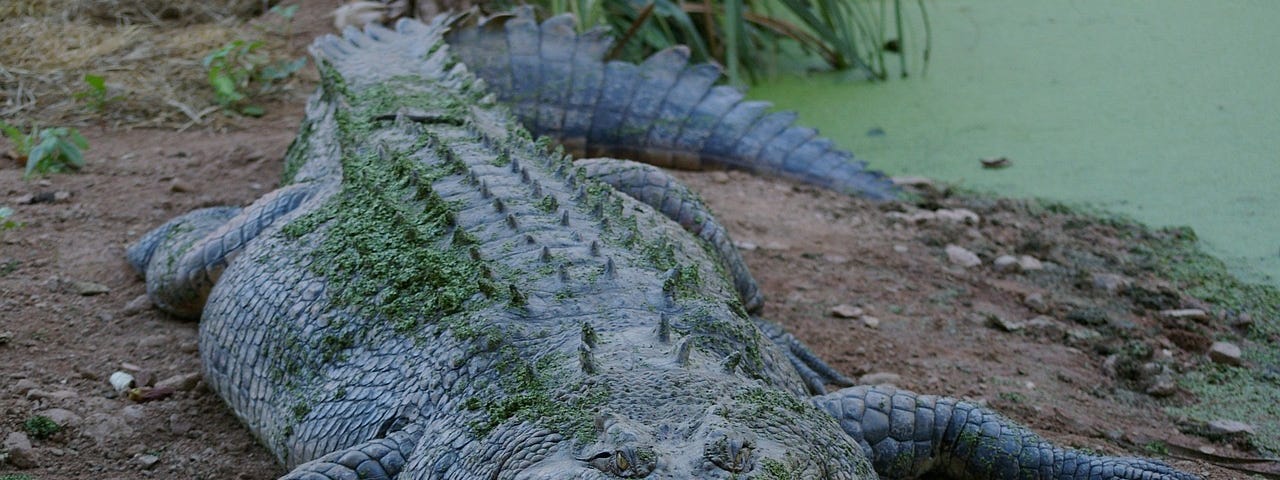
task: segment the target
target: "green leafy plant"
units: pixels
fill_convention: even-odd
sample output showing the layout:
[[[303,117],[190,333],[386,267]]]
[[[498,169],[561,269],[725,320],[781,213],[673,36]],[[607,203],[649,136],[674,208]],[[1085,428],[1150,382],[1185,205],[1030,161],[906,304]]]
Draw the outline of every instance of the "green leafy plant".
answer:
[[[14,145],[14,149],[18,156],[18,161],[25,164],[24,179],[36,174],[42,175],[80,169],[85,165],[82,150],[88,149],[88,143],[76,129],[64,127],[40,128],[33,126],[30,133],[24,133],[16,127],[0,122],[0,128]]]
[[[202,63],[208,73],[208,81],[214,90],[216,100],[222,106],[245,115],[260,116],[265,113],[261,106],[249,103],[251,96],[269,92],[277,82],[287,78],[307,64],[305,57],[273,63],[267,55],[259,50],[265,45],[263,41],[247,41],[237,39],[212,52],[203,58]]]
[[[923,26],[924,43],[913,51],[921,51],[926,65],[931,48],[931,31],[923,0],[916,0],[919,22],[909,22],[903,0],[535,0],[553,14],[571,12],[579,18],[584,29],[603,24],[611,28],[619,39],[610,56],[635,60],[674,45],[688,45],[696,60],[713,60],[725,66],[731,83],[760,79],[779,55],[809,54],[821,59],[831,70],[862,69],[875,78],[888,79],[890,55],[898,55],[900,73],[905,77],[908,71],[907,58],[908,26]]]
[[[8,207],[0,207],[0,231],[15,229],[21,227],[22,223],[10,219],[13,213],[12,209]],[[0,266],[0,273],[4,270],[3,266]]]
[[[39,415],[35,415],[24,422],[23,426],[28,435],[37,439],[44,439],[49,437],[61,430],[61,426],[48,417]]]
[[[94,74],[86,73],[82,79],[87,87],[73,94],[74,98],[83,102],[91,109],[98,112],[103,111],[108,105],[124,98],[122,95],[109,95],[104,76]]]

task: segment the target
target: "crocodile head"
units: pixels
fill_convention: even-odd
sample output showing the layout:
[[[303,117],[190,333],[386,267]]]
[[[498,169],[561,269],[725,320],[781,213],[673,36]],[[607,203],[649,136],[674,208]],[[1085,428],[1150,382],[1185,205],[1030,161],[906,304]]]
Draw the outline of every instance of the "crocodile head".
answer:
[[[594,440],[567,444],[515,476],[523,480],[644,478],[649,479],[873,479],[875,475],[857,443],[847,436],[832,417],[792,394],[757,383],[686,372],[671,371],[633,383],[627,388],[626,401],[611,401],[596,414]]]

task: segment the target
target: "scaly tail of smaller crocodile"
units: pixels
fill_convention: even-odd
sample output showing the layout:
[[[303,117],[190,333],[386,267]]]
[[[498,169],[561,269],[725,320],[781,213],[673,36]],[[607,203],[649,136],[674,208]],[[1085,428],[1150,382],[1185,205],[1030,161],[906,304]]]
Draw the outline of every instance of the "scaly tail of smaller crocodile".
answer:
[[[838,191],[880,199],[894,198],[896,191],[889,180],[811,129],[794,125],[794,112],[768,112],[769,102],[747,101],[735,87],[713,85],[721,78],[721,68],[712,64],[688,65],[688,48],[676,47],[659,52],[640,64],[604,60],[613,40],[599,28],[579,35],[574,31],[575,20],[569,14],[553,17],[538,25],[529,8],[485,19],[474,26],[455,28],[446,38],[463,62],[487,83],[533,133],[556,138],[578,157],[625,157],[660,166],[685,169],[737,169],[780,176]]]

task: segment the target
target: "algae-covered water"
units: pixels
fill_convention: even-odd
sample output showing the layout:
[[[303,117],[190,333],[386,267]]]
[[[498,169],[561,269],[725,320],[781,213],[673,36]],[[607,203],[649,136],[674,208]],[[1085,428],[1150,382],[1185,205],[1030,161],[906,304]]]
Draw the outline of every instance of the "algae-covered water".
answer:
[[[929,2],[935,49],[926,76],[919,75],[919,57],[911,57],[913,78],[878,83],[851,81],[843,73],[780,79],[752,88],[751,97],[773,100],[781,108],[799,110],[802,124],[814,126],[876,167],[894,175],[923,175],[1009,196],[1046,198],[1093,205],[1132,216],[1153,226],[1191,225],[1209,251],[1221,257],[1244,279],[1280,284],[1280,76],[1280,2],[1236,0],[949,0]],[[1008,156],[1014,166],[1001,170],[982,170],[979,157]]]

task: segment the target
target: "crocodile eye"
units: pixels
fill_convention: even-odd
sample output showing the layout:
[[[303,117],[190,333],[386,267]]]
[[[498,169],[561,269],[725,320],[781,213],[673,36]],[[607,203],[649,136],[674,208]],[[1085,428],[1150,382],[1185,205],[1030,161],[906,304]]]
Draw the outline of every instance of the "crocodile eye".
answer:
[[[721,469],[735,473],[741,473],[751,470],[753,466],[753,446],[750,440],[746,439],[739,435],[722,435],[708,444],[705,453],[706,457]]]
[[[627,459],[625,454],[621,451],[617,451],[614,455],[614,465],[617,472],[621,474],[630,470],[631,466],[630,462]]]

